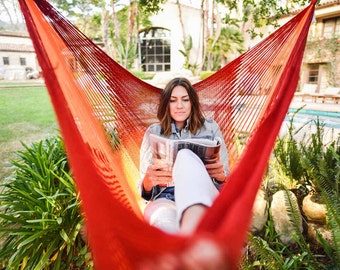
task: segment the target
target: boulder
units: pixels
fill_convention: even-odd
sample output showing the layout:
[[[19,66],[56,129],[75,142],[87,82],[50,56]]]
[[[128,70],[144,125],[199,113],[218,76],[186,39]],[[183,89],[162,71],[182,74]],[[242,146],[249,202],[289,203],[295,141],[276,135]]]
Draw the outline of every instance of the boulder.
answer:
[[[268,208],[269,204],[264,191],[263,190],[259,190],[253,207],[253,216],[251,230],[252,233],[261,232],[264,227],[267,221],[268,217]]]
[[[302,205],[302,209],[304,213],[308,220],[309,221],[313,221],[311,222],[322,224],[326,224],[326,205],[321,203],[320,198],[319,196],[314,194],[314,195],[311,194],[306,196],[303,200]]]
[[[299,208],[296,196],[293,192],[289,191],[280,190],[273,195],[272,201],[270,209],[274,225],[275,231],[280,235],[279,238],[284,244],[288,245],[293,244],[296,242],[293,237],[295,233],[297,236],[297,232],[295,231],[295,227],[291,220],[289,214],[288,216],[288,211],[291,212],[289,202],[286,198],[288,194],[292,204],[296,209],[300,209]],[[302,216],[300,212],[298,214],[298,226],[301,234],[303,230],[302,220]]]
[[[329,229],[328,230],[326,225],[325,225],[309,222],[308,224],[307,235],[308,239],[312,242],[316,244],[318,244],[317,235],[317,231],[328,243],[332,243],[332,233]]]

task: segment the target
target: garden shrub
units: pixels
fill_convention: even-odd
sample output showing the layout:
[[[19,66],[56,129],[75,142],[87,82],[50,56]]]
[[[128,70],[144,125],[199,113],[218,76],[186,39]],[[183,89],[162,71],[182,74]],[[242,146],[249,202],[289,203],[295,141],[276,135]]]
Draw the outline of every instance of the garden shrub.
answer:
[[[0,261],[10,269],[89,269],[91,265],[91,260],[87,245],[81,236],[82,222],[83,218],[80,212],[79,194],[75,188],[61,138],[59,136],[46,139],[38,143],[34,143],[30,146],[24,145],[24,150],[17,152],[17,159],[11,162],[17,168],[13,176],[1,184],[2,190],[0,197],[0,238],[2,239],[0,255]]]

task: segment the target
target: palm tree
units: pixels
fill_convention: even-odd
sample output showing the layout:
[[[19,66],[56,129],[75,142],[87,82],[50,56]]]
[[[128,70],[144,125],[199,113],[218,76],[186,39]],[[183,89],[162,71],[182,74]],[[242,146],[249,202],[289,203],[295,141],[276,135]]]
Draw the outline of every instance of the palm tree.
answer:
[[[213,36],[208,40],[207,51],[210,56],[211,61],[207,65],[207,69],[216,70],[222,67],[227,64],[229,58],[234,54],[242,54],[245,50],[243,43],[244,43],[244,38],[241,32],[235,28],[231,27],[225,27],[220,30],[219,37]]]

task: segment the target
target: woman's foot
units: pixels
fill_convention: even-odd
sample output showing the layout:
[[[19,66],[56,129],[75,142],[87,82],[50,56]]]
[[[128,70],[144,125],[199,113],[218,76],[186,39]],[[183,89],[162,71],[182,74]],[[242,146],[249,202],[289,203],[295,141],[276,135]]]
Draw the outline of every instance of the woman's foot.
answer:
[[[207,208],[207,207],[201,204],[196,204],[189,207],[183,212],[180,224],[180,234],[187,235],[189,235],[193,233],[199,223]]]
[[[193,239],[191,244],[184,250],[179,253],[174,254],[170,253],[165,254],[159,257],[149,261],[143,263],[139,269],[142,270],[229,270],[228,264],[223,247],[216,242],[210,239],[204,237],[204,238]]]

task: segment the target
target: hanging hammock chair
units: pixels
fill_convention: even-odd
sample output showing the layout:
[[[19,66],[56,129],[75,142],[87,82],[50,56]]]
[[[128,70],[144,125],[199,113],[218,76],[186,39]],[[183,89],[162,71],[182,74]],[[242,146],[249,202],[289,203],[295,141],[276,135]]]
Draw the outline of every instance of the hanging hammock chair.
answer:
[[[139,149],[143,135],[148,125],[154,122],[161,89],[151,85],[135,77],[113,60],[61,15],[46,0],[19,0],[35,49],[58,121],[81,200],[88,232],[88,239],[96,269],[138,269],[143,261],[155,259],[164,254],[179,254],[195,240],[204,235],[221,244],[224,250],[229,269],[237,269],[252,216],[252,206],[261,183],[274,143],[297,87],[302,60],[310,24],[313,17],[316,0],[287,23],[257,45],[208,78],[195,84],[207,118],[213,118],[221,127],[229,152],[231,171],[226,184],[192,236],[170,235],[151,226],[143,220],[141,201],[136,187],[139,177]]]

